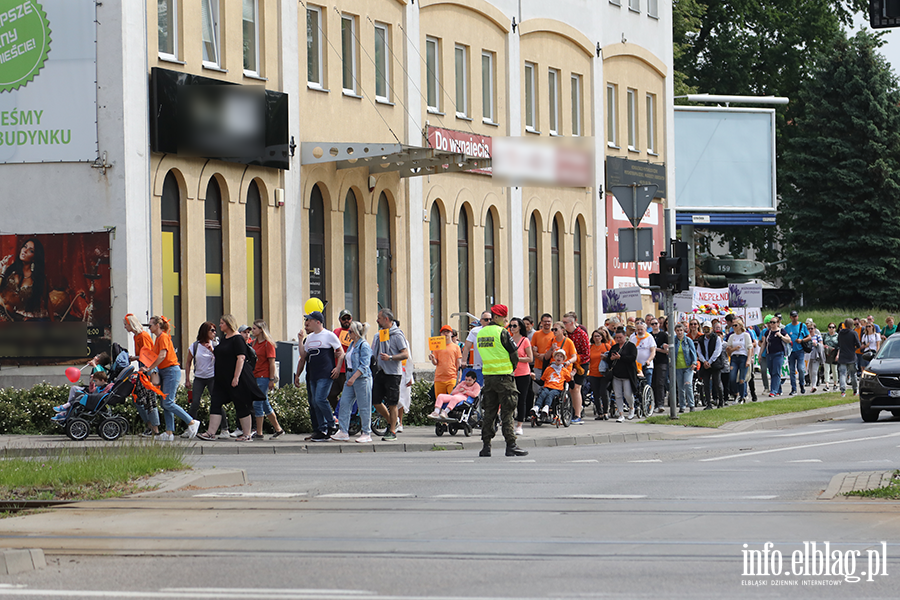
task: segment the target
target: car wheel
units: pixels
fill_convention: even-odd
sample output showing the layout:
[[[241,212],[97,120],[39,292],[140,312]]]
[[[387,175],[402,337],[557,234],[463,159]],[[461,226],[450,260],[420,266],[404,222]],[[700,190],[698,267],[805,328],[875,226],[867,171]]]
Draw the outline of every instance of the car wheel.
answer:
[[[879,419],[880,410],[874,409],[867,409],[860,406],[860,412],[862,420],[868,423],[875,422]]]

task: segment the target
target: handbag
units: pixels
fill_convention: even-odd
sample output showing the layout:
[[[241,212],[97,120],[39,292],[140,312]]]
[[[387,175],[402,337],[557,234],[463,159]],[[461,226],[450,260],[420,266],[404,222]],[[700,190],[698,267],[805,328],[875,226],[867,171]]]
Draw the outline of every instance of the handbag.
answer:
[[[835,364],[837,357],[837,348],[829,346],[824,346],[825,358],[825,362],[828,364]]]
[[[806,341],[801,341],[800,345],[804,353],[811,353],[813,350],[813,345],[811,340],[804,340]]]
[[[861,353],[861,357],[863,360],[870,361],[875,357],[876,351],[871,349],[867,349],[869,350],[866,350]]]

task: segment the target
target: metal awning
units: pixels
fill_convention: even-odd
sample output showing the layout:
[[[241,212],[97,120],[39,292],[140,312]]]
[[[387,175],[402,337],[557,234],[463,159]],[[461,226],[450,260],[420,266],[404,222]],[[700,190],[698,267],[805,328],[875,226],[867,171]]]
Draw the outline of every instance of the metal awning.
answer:
[[[401,178],[439,174],[449,172],[462,172],[491,168],[491,159],[470,157],[464,154],[399,144],[327,143],[301,142],[301,165],[309,165],[335,162],[337,169],[345,169],[367,167],[370,174],[397,172]]]

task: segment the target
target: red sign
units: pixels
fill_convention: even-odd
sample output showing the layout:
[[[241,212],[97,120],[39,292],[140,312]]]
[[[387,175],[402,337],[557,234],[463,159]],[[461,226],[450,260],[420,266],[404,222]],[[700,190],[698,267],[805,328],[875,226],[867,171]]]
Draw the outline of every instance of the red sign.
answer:
[[[427,131],[428,146],[440,151],[457,153],[476,158],[492,158],[492,137],[428,126]],[[491,175],[491,168],[475,169],[466,172]]]
[[[618,238],[618,229],[623,228],[632,228],[631,224],[618,203],[611,194],[606,194],[607,238],[607,284],[608,288],[636,287],[634,263],[623,263],[619,261]],[[642,262],[638,264],[639,280],[642,285],[649,285],[649,273],[659,273],[659,264],[658,257],[660,252],[665,250],[663,213],[662,205],[651,201],[640,223],[641,228],[653,228],[654,258],[653,262]]]

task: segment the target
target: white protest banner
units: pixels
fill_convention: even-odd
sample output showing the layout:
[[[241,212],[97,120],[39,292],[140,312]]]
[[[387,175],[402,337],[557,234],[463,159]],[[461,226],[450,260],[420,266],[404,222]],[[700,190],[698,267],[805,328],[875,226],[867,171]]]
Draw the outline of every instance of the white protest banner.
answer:
[[[677,312],[689,312],[694,308],[693,303],[693,299],[691,291],[685,291],[678,294],[674,295],[674,310]]]
[[[704,305],[711,304],[716,304],[723,308],[727,307],[729,302],[729,288],[718,289],[699,287],[691,287],[693,308],[697,308]]]
[[[759,284],[751,284],[729,284],[729,306],[734,307],[762,307],[762,286]]]
[[[637,287],[623,288],[607,289],[602,291],[602,300],[603,312],[607,314],[631,311],[640,311],[642,307],[641,296],[641,288]]]
[[[744,321],[746,326],[751,326],[755,325],[762,324],[762,313],[761,308],[756,308],[750,307],[745,310],[745,314]]]

